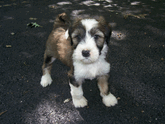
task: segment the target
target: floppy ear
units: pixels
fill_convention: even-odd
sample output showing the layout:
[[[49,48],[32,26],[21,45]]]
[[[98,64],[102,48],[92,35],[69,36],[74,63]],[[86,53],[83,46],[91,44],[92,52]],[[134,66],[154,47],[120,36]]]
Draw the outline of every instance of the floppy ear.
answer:
[[[101,24],[103,28],[102,31],[104,32],[105,36],[105,40],[107,44],[109,43],[111,35],[112,29],[111,30],[111,25],[106,22],[103,16],[100,16],[98,19]]]
[[[71,47],[73,44],[72,37],[71,36],[73,27],[72,29],[72,26],[70,26],[68,32],[70,39],[71,43]]]
[[[77,28],[77,24],[80,22],[81,18],[76,18],[75,21],[74,20],[71,24],[70,22],[69,29],[68,33],[71,40],[71,47],[73,44],[72,36],[71,36],[75,28]]]
[[[109,25],[108,23],[105,28],[105,40],[108,45],[110,40],[112,30],[111,27],[110,23]]]

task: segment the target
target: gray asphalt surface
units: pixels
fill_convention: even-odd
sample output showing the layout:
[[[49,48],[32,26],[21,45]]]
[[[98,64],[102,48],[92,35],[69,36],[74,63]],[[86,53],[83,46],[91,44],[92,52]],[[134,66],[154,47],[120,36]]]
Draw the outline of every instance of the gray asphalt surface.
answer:
[[[1,0],[0,3],[0,123],[3,124],[87,124],[165,124],[165,36],[165,2],[162,0],[138,0],[135,2],[132,0],[98,0],[88,1],[72,0],[68,1],[52,0],[6,0]],[[42,75],[41,67],[43,60],[43,55],[47,38],[52,29],[54,18],[61,12],[66,12],[72,19],[79,16],[100,15],[104,16],[110,23],[113,29],[110,46],[110,61],[111,65],[110,80],[110,90],[118,99],[118,105],[108,108],[103,105],[97,87],[96,80],[88,81],[83,85],[84,95],[88,100],[88,107],[77,109],[72,104],[68,83],[67,72],[68,68],[57,60],[53,65],[52,73],[53,83],[44,89],[40,84],[40,79]],[[42,27],[31,28],[26,25],[34,21]]]

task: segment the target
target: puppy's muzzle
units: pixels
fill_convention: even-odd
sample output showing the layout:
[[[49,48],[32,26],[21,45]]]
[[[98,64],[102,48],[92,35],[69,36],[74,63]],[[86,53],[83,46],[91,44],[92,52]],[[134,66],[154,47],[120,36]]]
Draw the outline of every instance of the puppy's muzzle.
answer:
[[[90,55],[90,51],[88,50],[83,50],[82,53],[83,57],[89,57]]]

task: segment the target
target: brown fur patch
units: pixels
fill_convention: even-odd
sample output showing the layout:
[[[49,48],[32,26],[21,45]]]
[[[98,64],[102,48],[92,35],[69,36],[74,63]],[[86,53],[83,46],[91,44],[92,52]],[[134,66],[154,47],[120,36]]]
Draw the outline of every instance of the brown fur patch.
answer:
[[[109,76],[107,75],[102,75],[104,76],[99,76],[98,79],[98,86],[100,91],[102,95],[108,95],[109,91],[108,86],[108,80]]]
[[[44,56],[43,70],[43,73],[44,75],[45,61],[48,56],[51,57],[53,57],[60,60],[62,62],[66,65],[70,67],[71,68],[73,68],[71,56],[72,56],[72,52],[73,52],[71,44],[70,38],[66,39],[65,34],[66,31],[69,27],[70,21],[65,13],[63,13],[58,15],[54,23],[54,27],[48,38],[47,42],[46,43],[46,48]],[[51,67],[52,66],[50,63],[50,67],[46,67],[50,73]]]

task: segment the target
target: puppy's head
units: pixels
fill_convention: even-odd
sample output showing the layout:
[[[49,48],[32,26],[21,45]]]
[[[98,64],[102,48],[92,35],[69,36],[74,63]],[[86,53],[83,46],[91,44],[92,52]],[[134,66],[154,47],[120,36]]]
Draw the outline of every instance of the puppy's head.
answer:
[[[73,55],[73,60],[75,61],[79,61],[85,64],[93,63],[93,62],[97,61],[99,57],[102,53],[102,51],[105,45],[107,45],[109,41],[111,33],[111,29],[110,27],[105,21],[103,17],[99,17],[98,19],[93,19],[89,18],[85,19],[80,19],[75,22],[69,30],[69,35],[71,39],[71,44],[72,44],[74,48]]]

